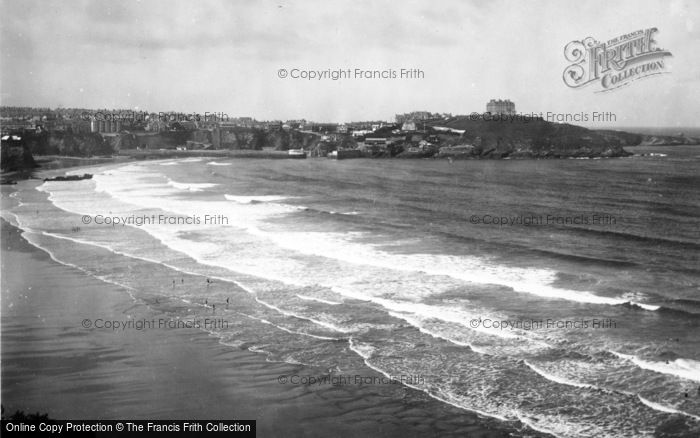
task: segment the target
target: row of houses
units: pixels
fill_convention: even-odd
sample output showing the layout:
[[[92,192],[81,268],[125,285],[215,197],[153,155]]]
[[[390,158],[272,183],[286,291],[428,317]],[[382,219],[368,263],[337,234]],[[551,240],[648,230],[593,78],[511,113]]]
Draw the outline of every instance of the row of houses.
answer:
[[[76,133],[87,133],[91,132],[91,128],[90,123],[82,120],[65,120],[59,119],[49,120],[45,120],[30,118],[32,119],[0,119],[0,125],[1,131],[4,135],[15,132],[30,131],[36,132],[49,131],[61,131],[66,132],[70,131]]]

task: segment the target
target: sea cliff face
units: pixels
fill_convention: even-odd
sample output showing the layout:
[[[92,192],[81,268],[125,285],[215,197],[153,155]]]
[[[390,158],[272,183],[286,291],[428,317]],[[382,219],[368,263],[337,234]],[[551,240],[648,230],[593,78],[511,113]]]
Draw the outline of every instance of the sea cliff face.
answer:
[[[22,140],[34,155],[58,155],[88,157],[96,155],[108,155],[114,152],[113,146],[100,135],[95,133],[76,133],[57,131],[49,132],[45,131],[40,133],[30,132],[21,133]]]
[[[21,135],[9,135],[8,136],[4,136],[0,145],[0,160],[2,171],[17,171],[34,168],[36,165],[31,152]]]

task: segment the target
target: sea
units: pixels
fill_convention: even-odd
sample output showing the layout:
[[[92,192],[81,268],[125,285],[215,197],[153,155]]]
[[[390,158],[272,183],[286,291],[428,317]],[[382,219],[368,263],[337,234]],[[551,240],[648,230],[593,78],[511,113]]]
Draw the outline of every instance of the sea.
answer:
[[[700,146],[634,147],[635,156],[607,159],[446,161],[442,160],[324,159],[288,160],[196,158],[128,162],[60,171],[64,174],[92,173],[94,178],[77,181],[25,181],[18,184],[1,216],[24,231],[24,238],[62,263],[128,289],[133,298],[183,318],[214,313],[232,323],[201,326],[226,345],[259,353],[265,360],[310,365],[342,377],[344,370],[366,367],[444,403],[532,432],[562,437],[690,436],[700,432]],[[150,271],[167,267],[173,278],[154,285]],[[196,275],[200,283],[181,288],[179,274]]]

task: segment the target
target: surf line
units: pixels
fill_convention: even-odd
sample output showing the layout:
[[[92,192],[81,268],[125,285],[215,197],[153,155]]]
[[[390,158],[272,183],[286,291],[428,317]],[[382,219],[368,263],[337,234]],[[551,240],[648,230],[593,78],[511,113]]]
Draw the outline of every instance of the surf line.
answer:
[[[417,386],[409,384],[405,382],[400,382],[405,386],[424,393],[436,400],[468,412],[474,413],[481,416],[493,418],[505,422],[513,422],[519,420],[514,418],[510,418],[497,414],[489,413],[473,408],[469,408],[462,405],[455,401],[454,402],[438,395],[427,389],[421,388]],[[368,362],[372,355],[363,354],[356,345],[352,337],[348,339],[350,349],[363,359],[364,364],[371,369],[385,376],[386,378],[391,379],[391,375],[380,368]],[[540,430],[541,432],[545,432],[557,436],[552,431]]]
[[[202,277],[206,277],[205,275],[177,267],[161,261],[123,252],[109,246],[94,242],[77,239],[49,232],[45,231],[40,233],[51,237],[70,241],[81,244],[93,246],[101,248],[118,255],[141,260],[151,263],[159,264],[173,270],[190,275]],[[306,320],[327,329],[343,333],[349,333],[351,330],[341,328],[328,323],[311,318],[298,315],[290,312],[286,312],[281,309],[258,298],[255,291],[235,280],[223,277],[210,275],[209,278],[213,278],[225,282],[233,284],[245,291],[254,296],[256,302],[264,306],[272,309],[286,316],[291,316],[300,319]]]

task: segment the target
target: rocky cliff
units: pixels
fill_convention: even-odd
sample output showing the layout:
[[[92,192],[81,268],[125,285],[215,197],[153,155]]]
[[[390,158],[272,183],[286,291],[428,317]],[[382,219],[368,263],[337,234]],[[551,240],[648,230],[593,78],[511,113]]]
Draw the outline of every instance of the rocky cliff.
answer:
[[[30,132],[24,132],[23,139],[33,155],[61,155],[70,156],[89,157],[97,155],[108,155],[113,154],[114,150],[110,143],[104,140],[101,135],[94,133],[81,133],[77,134],[70,132],[55,131],[49,132],[44,131],[40,133]]]
[[[688,145],[696,145],[700,144],[700,138],[680,136],[667,136],[645,135],[639,145],[648,146],[665,146]]]
[[[597,130],[596,132],[608,137],[618,139],[625,146],[665,146],[688,145],[696,145],[700,144],[700,138],[694,137],[686,137],[684,134],[672,135],[635,134],[621,131],[605,130]]]
[[[459,158],[556,158],[579,157],[614,157],[631,155],[622,148],[627,143],[618,137],[594,131],[574,125],[553,123],[538,119],[494,121],[486,120],[482,117],[475,119],[468,117],[459,117],[440,123],[441,126],[464,131],[462,135],[445,142],[447,146],[465,146],[459,150]]]
[[[17,171],[34,168],[36,165],[31,152],[23,136],[19,135],[11,135],[3,136],[0,145],[0,160],[2,171]]]

